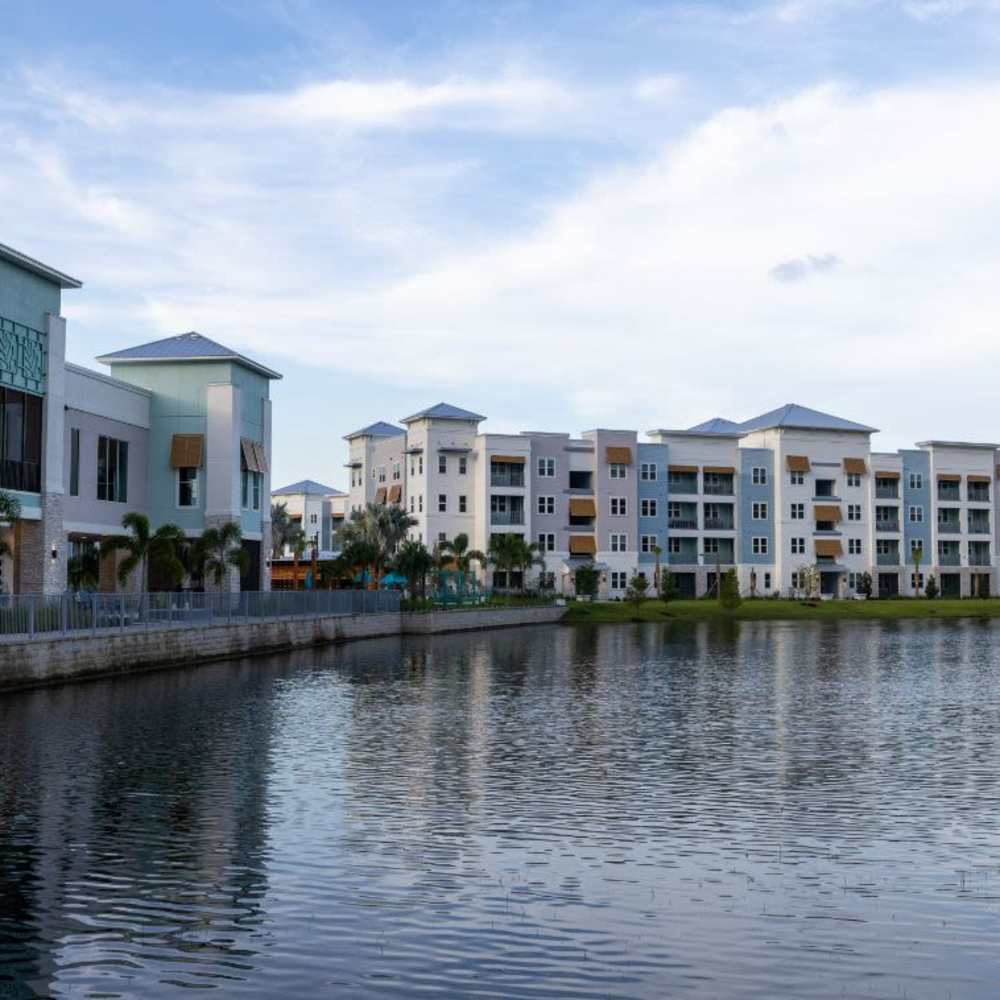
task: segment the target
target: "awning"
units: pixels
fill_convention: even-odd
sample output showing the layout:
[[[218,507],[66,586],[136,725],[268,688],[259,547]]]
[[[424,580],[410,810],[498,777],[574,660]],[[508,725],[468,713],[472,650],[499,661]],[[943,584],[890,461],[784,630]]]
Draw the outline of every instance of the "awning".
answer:
[[[203,465],[204,436],[200,434],[174,434],[172,438],[170,456],[170,465],[172,469],[187,468],[199,468]]]
[[[899,480],[901,477],[901,473],[894,471],[876,471],[875,474],[876,479],[893,480]]]
[[[619,446],[608,446],[606,449],[606,459],[609,464],[621,464],[628,465],[632,464],[632,452],[629,447]]]
[[[814,519],[817,521],[825,521],[840,522],[842,518],[841,508],[836,505],[823,505],[819,504],[814,506]]]
[[[722,474],[735,474],[735,467],[715,466],[703,466],[703,473]]]
[[[397,484],[390,487],[388,493],[388,502],[393,503],[400,503],[402,496],[402,485]]]
[[[968,482],[973,483],[988,483],[991,481],[990,476],[970,474],[966,477]]]
[[[569,538],[569,553],[572,555],[594,555],[596,552],[596,539],[591,535],[571,535]]]
[[[525,456],[497,455],[491,455],[490,460],[494,463],[517,464],[525,464]]]
[[[257,468],[257,456],[251,439],[247,438],[241,438],[240,442],[244,469],[254,472],[260,471]]]
[[[262,474],[267,473],[268,469],[268,465],[264,445],[259,442],[253,442],[253,447],[257,460],[257,471]]]
[[[788,455],[786,458],[787,469],[792,472],[800,472],[805,473],[809,472],[811,468],[809,458],[805,456]]]
[[[960,483],[962,478],[960,474],[948,474],[938,473],[937,478],[938,482],[949,482]]]
[[[386,500],[387,490],[385,486],[376,488],[374,503],[379,504],[384,504]]]
[[[597,513],[595,500],[592,498],[571,498],[569,501],[569,512],[570,516],[581,517],[596,517]]]
[[[815,539],[815,554],[819,557],[837,557],[843,555],[843,550],[841,541],[837,539]]]
[[[850,474],[864,475],[867,471],[867,466],[864,458],[843,458],[843,464],[845,473]]]
[[[697,474],[699,470],[698,465],[668,465],[668,472],[673,473],[682,473]]]

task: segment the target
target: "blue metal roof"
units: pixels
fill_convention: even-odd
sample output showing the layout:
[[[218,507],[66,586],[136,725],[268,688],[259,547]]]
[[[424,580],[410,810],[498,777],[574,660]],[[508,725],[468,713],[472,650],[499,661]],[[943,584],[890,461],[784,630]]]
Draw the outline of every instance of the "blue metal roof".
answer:
[[[239,362],[271,379],[281,379],[280,374],[199,333],[192,331],[186,333],[115,352],[96,358],[99,362],[109,364],[143,362],[174,361],[229,360]]]
[[[339,496],[346,495],[341,491],[312,480],[306,479],[276,490],[272,491],[272,496],[300,495],[319,496]]]
[[[792,428],[873,433],[878,432],[876,428],[850,421],[797,404],[790,403],[742,423],[736,429],[742,432],[775,428]]]
[[[351,440],[358,437],[369,436],[382,438],[400,436],[406,433],[403,429],[383,421],[379,421],[361,429],[344,436],[344,440]]]
[[[719,417],[715,417],[687,429],[689,432],[702,433],[731,433],[740,430],[740,425],[733,421]]]
[[[486,419],[485,416],[445,403],[441,402],[403,419],[402,423],[407,423],[421,419],[430,418],[447,419],[478,422]]]

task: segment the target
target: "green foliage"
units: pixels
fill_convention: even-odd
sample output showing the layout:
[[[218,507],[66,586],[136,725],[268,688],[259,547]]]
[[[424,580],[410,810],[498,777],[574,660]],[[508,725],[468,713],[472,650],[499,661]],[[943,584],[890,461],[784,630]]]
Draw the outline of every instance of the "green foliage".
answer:
[[[16,497],[6,491],[0,490],[0,524],[7,524],[13,530],[17,522],[21,517],[22,512],[20,503]],[[11,555],[13,551],[5,537],[0,537],[0,556]]]
[[[70,589],[76,592],[97,590],[99,582],[99,558],[96,552],[89,551],[69,559],[67,567],[67,578]]]
[[[739,589],[738,579],[735,569],[731,568],[722,575],[719,591],[719,602],[721,607],[727,610],[734,610],[739,607],[742,602]]]
[[[213,527],[205,530],[195,542],[193,548],[193,562],[199,577],[211,579],[217,586],[221,586],[230,569],[237,569],[242,576],[249,570],[249,558],[242,546],[242,531],[240,525],[231,521],[219,527]]]
[[[579,597],[596,597],[598,589],[599,577],[598,571],[590,564],[580,566],[575,570],[574,579],[575,594]]]
[[[873,590],[873,583],[871,574],[866,571],[857,576],[856,581],[856,590],[867,598],[871,598]]]
[[[977,592],[976,596],[982,599],[988,598],[990,596],[989,585],[989,578],[987,574],[980,574],[978,578],[977,588]]]
[[[180,557],[180,552],[185,543],[185,536],[177,525],[166,523],[152,533],[149,519],[146,515],[136,512],[129,512],[122,517],[122,526],[128,533],[107,538],[104,543],[105,548],[128,553],[118,569],[118,581],[123,587],[133,572],[139,571],[140,591],[147,592],[149,585],[149,567],[151,562],[155,563],[159,571],[174,583],[179,583],[185,576],[185,567]]]
[[[305,549],[305,536],[301,525],[292,520],[288,512],[286,502],[273,503],[271,508],[272,530],[272,558],[280,558],[286,546],[295,554],[301,556]]]
[[[667,569],[662,572],[660,583],[660,599],[666,603],[674,600],[678,598],[679,594],[671,572]]]
[[[646,598],[646,593],[649,587],[649,583],[645,576],[640,574],[634,574],[630,580],[626,592],[626,600],[634,606],[637,612]]]
[[[935,577],[933,574],[928,577],[924,591],[926,598],[931,600],[936,599],[939,595],[939,588]]]
[[[522,536],[511,533],[504,533],[491,536],[487,559],[496,570],[509,574],[516,571],[523,573],[521,590],[524,591],[524,577],[535,566],[544,567],[544,559],[536,543],[527,543]]]
[[[418,523],[396,504],[367,504],[364,509],[352,511],[349,517],[339,529],[335,537],[335,547],[339,549],[346,563],[358,570],[367,570],[371,586],[376,587],[396,558],[397,553],[407,536],[407,531]]]
[[[432,555],[423,543],[415,539],[405,539],[400,546],[394,562],[394,567],[396,571],[407,578],[410,596],[414,599],[418,591],[423,597],[426,589],[425,585],[426,577],[433,567],[434,560]]]

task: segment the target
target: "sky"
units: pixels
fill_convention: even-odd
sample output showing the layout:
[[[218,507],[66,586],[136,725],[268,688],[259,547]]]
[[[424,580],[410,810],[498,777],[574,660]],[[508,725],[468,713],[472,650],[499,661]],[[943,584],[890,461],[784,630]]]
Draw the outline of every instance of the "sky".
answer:
[[[926,438],[1000,440],[995,372],[1000,362],[1000,0],[764,0],[738,3],[595,0],[357,0],[174,0],[170,3],[0,1],[0,240],[84,281],[63,297],[70,361],[88,365],[108,351],[195,329],[275,368],[273,486],[308,477],[343,488],[347,432],[445,401],[487,414],[486,431],[685,427],[717,414],[739,420],[792,401],[882,428],[872,446],[888,451]]]

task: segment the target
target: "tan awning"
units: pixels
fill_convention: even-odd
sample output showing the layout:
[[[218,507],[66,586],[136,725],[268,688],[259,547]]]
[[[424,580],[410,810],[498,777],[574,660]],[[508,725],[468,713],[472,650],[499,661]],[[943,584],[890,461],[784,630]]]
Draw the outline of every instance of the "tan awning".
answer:
[[[376,488],[374,503],[379,504],[384,504],[386,500],[387,490],[385,486]]]
[[[735,467],[717,466],[703,466],[703,473],[720,474],[735,474]]]
[[[970,474],[966,477],[968,482],[983,483],[988,483],[991,481],[990,476]]]
[[[495,455],[491,455],[491,462],[497,463],[516,464],[525,464],[525,456]]]
[[[608,446],[606,449],[606,459],[609,464],[621,464],[628,465],[632,464],[632,452],[629,447],[619,446]]]
[[[840,522],[842,519],[841,508],[836,505],[814,505],[814,519],[817,521],[827,521]]]
[[[840,557],[843,553],[842,542],[838,539],[817,539],[815,542],[815,552],[816,556],[827,557]]]
[[[867,466],[865,460],[861,458],[843,458],[843,464],[845,473],[863,475],[867,472]]]
[[[591,498],[571,498],[569,501],[569,512],[570,516],[581,517],[596,517],[597,515],[595,499]]]
[[[596,541],[594,537],[589,535],[571,535],[569,538],[569,551],[570,555],[594,555],[596,552]]]
[[[901,479],[901,473],[894,471],[884,471],[876,471],[875,474],[876,479],[897,480]]]
[[[259,471],[257,467],[257,457],[253,441],[248,438],[241,438],[241,451],[243,460],[243,464],[246,469],[253,472]]]
[[[402,485],[397,484],[390,487],[388,493],[388,502],[393,503],[400,503],[402,496]]]
[[[268,472],[268,465],[264,445],[259,442],[253,442],[253,446],[257,461],[258,468],[257,471],[262,474]]]
[[[675,473],[690,473],[697,474],[700,468],[696,465],[668,465],[668,472]]]
[[[170,457],[170,465],[172,469],[187,468],[200,468],[203,463],[204,436],[200,434],[174,434],[172,438]]]
[[[809,472],[811,468],[809,458],[806,456],[789,455],[786,457],[787,469],[792,472],[800,472],[805,473]]]
[[[960,483],[962,478],[960,474],[944,474],[938,473],[937,478],[938,482],[951,482]]]

